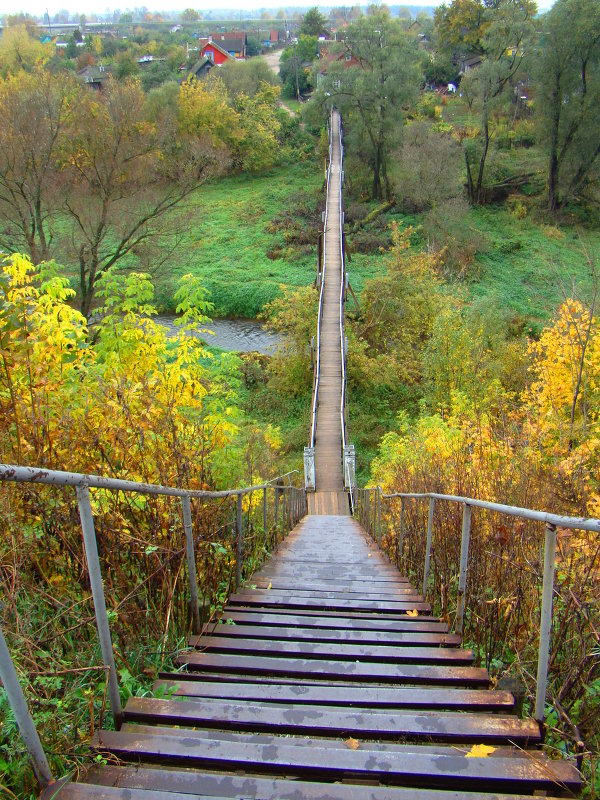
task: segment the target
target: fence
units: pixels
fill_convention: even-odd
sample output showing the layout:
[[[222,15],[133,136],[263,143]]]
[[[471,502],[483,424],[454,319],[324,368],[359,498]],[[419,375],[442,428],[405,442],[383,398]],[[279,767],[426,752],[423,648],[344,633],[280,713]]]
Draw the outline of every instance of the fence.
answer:
[[[447,552],[457,538],[453,533],[453,519],[446,519],[444,525],[438,525],[439,562],[444,562],[444,583],[431,593],[434,598],[448,590],[458,574],[454,628],[457,633],[463,634],[466,607],[472,614],[481,613],[468,604],[467,576],[469,567],[481,566],[484,557],[500,557],[500,571],[510,577],[510,571],[527,570],[530,579],[539,577],[538,562],[543,563],[537,658],[537,669],[534,717],[540,724],[544,722],[551,650],[551,636],[553,625],[553,598],[555,591],[557,528],[595,533],[600,533],[600,520],[564,516],[465,497],[432,493],[420,494],[403,493],[385,494],[378,488],[355,489],[357,515],[361,523],[398,566],[403,566],[409,574],[417,575],[419,562],[421,566],[423,595],[429,594],[435,579],[431,569],[437,507],[446,504],[462,509],[461,521],[460,555],[453,568]],[[526,567],[514,562],[506,564],[501,552],[489,552],[489,538],[478,537],[477,559],[470,558],[471,535],[474,508],[481,511],[545,525],[545,531],[543,559],[537,559],[541,537],[534,531],[521,531],[521,547],[526,556]],[[414,513],[409,525],[409,504],[427,503],[427,523]],[[489,586],[491,597],[483,601],[497,604],[496,586]],[[499,529],[503,537],[512,535],[510,531]],[[561,624],[559,634],[566,638],[566,632]]]
[[[246,572],[253,571],[265,551],[278,543],[307,511],[305,491],[291,485],[291,473],[258,485],[224,491],[189,490],[91,475],[0,464],[0,481],[21,484],[40,484],[55,487],[71,487],[75,492],[100,647],[107,676],[108,694],[115,727],[119,728],[122,721],[122,710],[101,565],[90,490],[97,491],[101,499],[109,492],[117,502],[126,502],[130,495],[145,498],[178,498],[181,504],[180,523],[177,535],[184,540],[183,546],[173,552],[186,564],[189,587],[190,624],[194,633],[201,633],[201,606],[207,608],[206,593],[202,605],[200,601],[197,572],[198,560],[216,559],[215,544],[225,556],[212,578],[217,585],[220,576],[229,572],[229,583],[239,587]],[[36,777],[43,787],[52,779],[49,766],[27,708],[4,637],[0,628],[0,676],[32,762]],[[199,524],[203,516],[210,520],[208,535],[200,536]],[[146,556],[158,548],[151,542],[145,549]],[[134,520],[137,506],[127,503]],[[103,552],[105,566],[111,554]]]

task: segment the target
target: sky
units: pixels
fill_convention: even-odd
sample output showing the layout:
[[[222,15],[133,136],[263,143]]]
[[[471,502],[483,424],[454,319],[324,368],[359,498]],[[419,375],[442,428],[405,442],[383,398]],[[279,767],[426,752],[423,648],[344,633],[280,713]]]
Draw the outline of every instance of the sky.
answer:
[[[104,2],[95,3],[91,0],[23,0],[17,8],[21,11],[37,16],[43,15],[47,8],[51,17],[61,10],[66,9],[71,13],[95,13],[101,15],[111,13],[114,8],[118,8],[123,12],[129,8],[146,6],[151,12],[162,11],[166,9],[173,10],[177,6],[167,0],[137,0],[137,2],[121,3],[117,1],[109,6]],[[256,0],[187,0],[182,0],[181,11],[188,6],[200,11],[215,11],[237,9],[245,11],[257,11],[255,16],[259,16],[263,8],[276,10],[279,6],[258,6]],[[389,0],[388,5],[435,6],[441,4],[442,0],[410,0],[405,3]],[[0,14],[10,14],[16,11],[14,0],[0,0]],[[554,0],[538,0],[538,7],[542,10],[546,10],[553,4]],[[350,6],[354,4],[351,0],[341,0],[337,2],[333,0],[327,6],[343,5]],[[311,6],[310,0],[299,2],[296,7]],[[318,1],[312,4],[320,5]]]

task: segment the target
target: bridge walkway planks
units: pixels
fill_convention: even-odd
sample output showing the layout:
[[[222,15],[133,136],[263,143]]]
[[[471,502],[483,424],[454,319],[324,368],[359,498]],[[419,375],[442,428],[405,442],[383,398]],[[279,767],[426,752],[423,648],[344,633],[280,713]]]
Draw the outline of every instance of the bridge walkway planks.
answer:
[[[342,284],[340,193],[341,151],[339,137],[340,121],[339,114],[333,113],[332,118],[332,143],[331,174],[328,186],[327,201],[327,223],[325,233],[325,262],[323,300],[320,339],[320,365],[317,416],[315,439],[315,481],[316,491],[308,495],[309,513],[318,514],[344,515],[349,513],[347,496],[343,490],[344,482],[341,456],[342,452],[342,439],[340,409],[342,393],[342,362],[340,320],[340,296]]]
[[[226,798],[274,800],[451,800],[485,798],[504,800],[534,796],[574,796],[581,786],[578,772],[569,761],[548,759],[539,748],[540,730],[535,722],[515,716],[513,695],[490,688],[488,672],[474,665],[471,651],[460,647],[460,640],[386,559],[356,521],[346,516],[308,516],[298,525],[274,555],[228,603],[219,616],[177,661],[181,671],[158,675],[154,697],[129,698],[121,731],[100,731],[93,746],[108,762],[93,768],[85,782],[47,789],[43,799],[178,800]],[[473,745],[487,745],[484,756],[472,750]]]

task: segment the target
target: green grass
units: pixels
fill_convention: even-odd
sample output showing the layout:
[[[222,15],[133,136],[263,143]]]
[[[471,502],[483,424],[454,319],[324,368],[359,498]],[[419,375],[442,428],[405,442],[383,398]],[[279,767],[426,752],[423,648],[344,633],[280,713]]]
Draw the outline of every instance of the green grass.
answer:
[[[163,310],[173,310],[173,297],[179,277],[189,272],[199,276],[211,294],[210,298],[215,305],[214,316],[255,317],[269,301],[281,293],[280,285],[301,286],[314,282],[316,263],[316,251],[307,253],[285,247],[282,232],[270,233],[267,226],[285,206],[293,205],[293,198],[299,191],[318,193],[322,185],[322,174],[316,163],[312,160],[278,168],[260,176],[242,175],[224,178],[202,187],[191,199],[194,220],[185,244],[177,250],[165,268],[156,276],[157,302]],[[283,257],[271,261],[266,251],[276,246],[284,248]]]
[[[479,208],[470,211],[471,222],[487,239],[487,251],[476,256],[479,272],[478,278],[467,285],[472,299],[494,294],[503,306],[511,312],[535,323],[545,323],[565,297],[572,294],[574,285],[579,294],[584,296],[590,287],[590,271],[585,253],[586,249],[597,256],[600,252],[600,231],[586,231],[580,234],[571,226],[547,226],[528,219],[519,220],[503,208]]]

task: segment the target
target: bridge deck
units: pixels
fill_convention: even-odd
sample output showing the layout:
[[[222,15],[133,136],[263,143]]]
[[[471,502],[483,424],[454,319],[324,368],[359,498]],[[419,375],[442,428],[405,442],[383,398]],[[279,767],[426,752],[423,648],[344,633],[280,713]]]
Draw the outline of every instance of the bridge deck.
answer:
[[[57,795],[63,800],[79,798],[173,800],[188,798],[261,798],[265,800],[335,799],[355,800],[457,800],[461,798],[512,798],[543,793],[562,797],[579,788],[578,771],[567,761],[551,761],[534,747],[541,740],[538,724],[514,716],[511,694],[490,689],[487,672],[473,665],[472,652],[459,647],[460,641],[441,620],[432,616],[427,603],[381,554],[355,520],[340,516],[307,516],[243,590],[231,597],[219,619],[178,658],[181,671],[158,676],[154,697],[130,698],[125,711],[125,724],[119,732],[101,731],[94,746],[107,759],[106,765],[95,767],[83,784],[66,783]],[[56,796],[56,785],[45,792],[44,800]]]
[[[340,116],[334,112],[332,119],[332,144],[331,175],[328,187],[327,202],[327,224],[325,232],[325,261],[323,301],[320,342],[320,366],[317,417],[315,440],[315,479],[316,493],[309,496],[309,513],[314,514],[348,514],[348,500],[343,491],[342,446],[340,407],[342,392],[342,364],[340,322],[340,297],[342,277],[340,209],[340,186],[341,154],[339,136]]]

